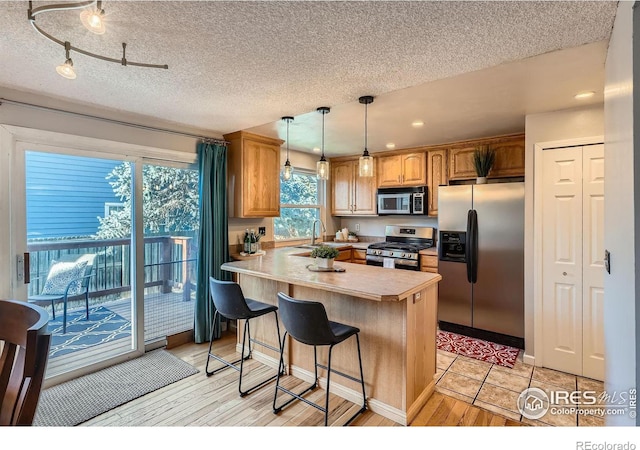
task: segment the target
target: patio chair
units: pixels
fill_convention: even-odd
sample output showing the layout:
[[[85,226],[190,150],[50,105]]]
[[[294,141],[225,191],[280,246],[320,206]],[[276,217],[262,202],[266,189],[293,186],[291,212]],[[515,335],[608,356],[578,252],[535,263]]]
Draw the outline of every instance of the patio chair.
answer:
[[[46,330],[49,316],[46,310],[38,306],[14,300],[0,300],[0,426],[13,425],[31,425],[35,414],[40,395],[49,354],[51,334]]]
[[[92,276],[95,254],[84,254],[82,255],[66,255],[53,262],[50,268],[43,288],[39,295],[35,295],[28,298],[29,303],[46,304],[50,302],[52,309],[52,316],[55,321],[55,303],[62,301],[64,302],[63,313],[63,333],[66,334],[68,299],[85,297],[86,317],[89,321],[89,308],[88,304],[89,292],[89,281]]]

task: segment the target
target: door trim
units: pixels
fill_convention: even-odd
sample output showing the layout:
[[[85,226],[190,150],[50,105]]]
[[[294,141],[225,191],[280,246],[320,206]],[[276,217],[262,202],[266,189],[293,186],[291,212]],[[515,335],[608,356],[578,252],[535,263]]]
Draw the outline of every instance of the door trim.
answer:
[[[534,345],[532,354],[524,354],[524,362],[540,367],[544,365],[543,343],[542,296],[543,292],[542,273],[542,257],[543,253],[542,240],[538,238],[542,233],[542,218],[543,164],[542,151],[566,147],[604,144],[604,136],[595,136],[555,141],[539,142],[534,144],[534,175],[533,198],[533,271],[532,321],[525,317],[525,328],[533,322]],[[528,308],[525,303],[525,315]]]

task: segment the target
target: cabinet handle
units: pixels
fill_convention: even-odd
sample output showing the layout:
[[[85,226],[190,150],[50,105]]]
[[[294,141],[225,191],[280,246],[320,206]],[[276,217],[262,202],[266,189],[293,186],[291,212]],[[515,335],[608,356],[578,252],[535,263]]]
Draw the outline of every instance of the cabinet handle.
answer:
[[[401,182],[404,183],[404,174],[402,174],[401,177]]]
[[[357,211],[357,205],[354,204],[353,207],[353,212]]]
[[[397,176],[397,181],[400,182],[400,175]]]

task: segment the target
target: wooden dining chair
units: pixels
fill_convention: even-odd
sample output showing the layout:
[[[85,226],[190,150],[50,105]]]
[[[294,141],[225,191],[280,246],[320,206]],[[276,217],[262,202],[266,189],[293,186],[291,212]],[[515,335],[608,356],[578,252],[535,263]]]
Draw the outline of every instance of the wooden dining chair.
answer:
[[[46,330],[50,315],[41,307],[23,302],[12,300],[0,300],[0,426],[15,425],[31,425],[34,417],[39,399],[49,354],[51,334]]]

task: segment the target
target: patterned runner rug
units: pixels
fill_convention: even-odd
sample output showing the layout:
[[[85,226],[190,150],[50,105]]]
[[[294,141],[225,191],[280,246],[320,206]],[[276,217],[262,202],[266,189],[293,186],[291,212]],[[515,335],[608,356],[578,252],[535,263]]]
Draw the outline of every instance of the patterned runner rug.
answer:
[[[138,358],[65,382],[42,391],[34,420],[33,426],[72,426],[77,425],[127,402],[197,373],[197,369],[166,351],[161,349],[149,352]]]
[[[439,330],[437,338],[437,348],[441,350],[466,356],[471,358],[496,364],[506,367],[513,368],[520,350],[516,348],[487,341],[473,338],[446,331]]]
[[[49,322],[49,329],[52,334],[52,339],[49,356],[52,358],[123,338],[131,338],[131,323],[114,312],[102,306],[89,308],[89,320],[86,320],[86,311],[83,309],[67,313],[67,332],[63,335],[62,313],[56,314],[56,319]]]

